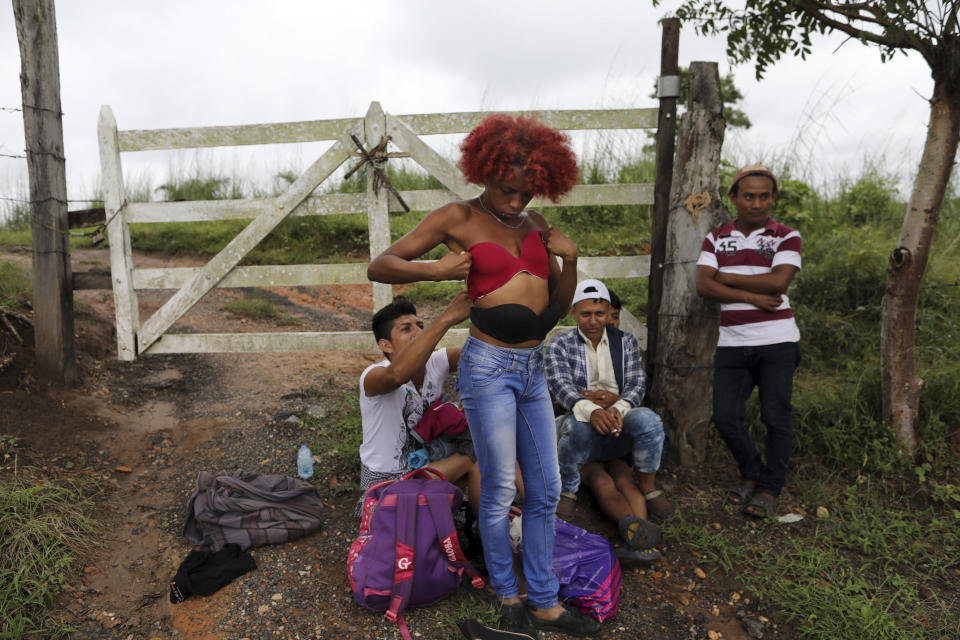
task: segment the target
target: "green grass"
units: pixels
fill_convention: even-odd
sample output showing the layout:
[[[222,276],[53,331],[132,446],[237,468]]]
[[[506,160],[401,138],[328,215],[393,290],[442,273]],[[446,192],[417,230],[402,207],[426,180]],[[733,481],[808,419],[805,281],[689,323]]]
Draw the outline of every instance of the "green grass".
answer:
[[[75,630],[60,620],[52,618],[45,609],[64,588],[70,576],[75,573],[83,558],[95,545],[96,525],[89,515],[91,502],[77,489],[58,485],[48,480],[27,483],[15,476],[9,480],[0,481],[0,638],[65,637]]]
[[[277,309],[275,305],[268,300],[258,299],[241,299],[230,302],[220,308],[241,317],[259,320],[272,319],[280,326],[286,326],[299,324],[299,320],[292,316]]]
[[[467,618],[473,618],[490,627],[497,628],[499,617],[492,598],[474,589],[471,585],[469,577],[465,576],[458,590],[440,606],[427,607],[409,610],[404,613],[411,631],[436,640],[456,640],[463,637],[456,625],[458,621]]]
[[[32,243],[31,231],[28,229],[19,229],[4,227],[0,227],[0,245],[21,246],[30,246]]]
[[[764,607],[774,605],[805,638],[858,640],[865,637],[896,640],[957,637],[960,632],[960,604],[955,587],[960,571],[960,502],[951,505],[928,501],[910,491],[915,484],[890,477],[883,482],[863,476],[846,486],[837,487],[837,479],[818,467],[797,480],[812,526],[785,525],[772,520],[757,523],[747,522],[735,529],[714,529],[697,513],[682,514],[665,526],[665,534],[703,555],[700,562],[723,570],[752,589]],[[830,515],[818,520],[812,510],[823,505]]]
[[[5,307],[13,309],[26,308],[30,301],[32,290],[31,284],[26,274],[15,263],[0,259],[0,307]]]
[[[311,389],[307,391],[327,410],[324,418],[315,418],[308,415],[301,416],[305,439],[317,461],[314,480],[319,486],[328,487],[333,492],[339,494],[359,495],[359,448],[362,443],[362,432],[356,385],[345,386],[331,376],[322,389]]]

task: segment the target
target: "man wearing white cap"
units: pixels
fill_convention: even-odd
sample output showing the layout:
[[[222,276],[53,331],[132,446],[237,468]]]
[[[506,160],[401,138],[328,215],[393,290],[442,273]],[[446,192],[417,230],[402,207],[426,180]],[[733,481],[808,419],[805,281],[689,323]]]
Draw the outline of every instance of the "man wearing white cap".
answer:
[[[610,296],[605,284],[590,278],[579,283],[574,294],[572,311],[578,327],[559,336],[546,347],[544,366],[546,378],[554,399],[567,413],[558,418],[558,452],[562,490],[558,515],[570,517],[581,480],[592,489],[603,512],[618,523],[626,548],[617,551],[623,560],[645,563],[660,556],[654,548],[660,537],[660,528],[648,520],[648,516],[663,520],[673,514],[674,506],[654,485],[664,442],[663,422],[651,409],[640,406],[645,392],[645,375],[636,338],[609,325]]]

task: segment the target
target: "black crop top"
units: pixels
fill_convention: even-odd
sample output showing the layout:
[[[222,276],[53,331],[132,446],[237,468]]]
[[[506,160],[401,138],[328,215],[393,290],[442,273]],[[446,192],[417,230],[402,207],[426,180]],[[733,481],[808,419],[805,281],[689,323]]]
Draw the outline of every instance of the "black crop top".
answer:
[[[548,306],[541,314],[536,314],[528,306],[512,303],[486,308],[472,306],[470,314],[471,321],[482,332],[502,342],[509,344],[518,344],[532,340],[542,341],[566,311],[558,305]]]

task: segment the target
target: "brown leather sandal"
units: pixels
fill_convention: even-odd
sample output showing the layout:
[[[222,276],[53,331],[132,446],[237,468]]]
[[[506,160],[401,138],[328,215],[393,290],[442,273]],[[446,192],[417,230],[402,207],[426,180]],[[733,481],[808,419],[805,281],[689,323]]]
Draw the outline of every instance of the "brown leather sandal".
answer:
[[[746,515],[757,518],[768,518],[775,515],[777,501],[775,497],[768,493],[762,492],[758,492],[753,494],[748,503],[743,507],[743,511]]]
[[[740,484],[734,487],[731,487],[726,490],[728,503],[737,506],[741,506],[747,504],[753,495],[756,486],[755,482],[745,480],[741,480]]]

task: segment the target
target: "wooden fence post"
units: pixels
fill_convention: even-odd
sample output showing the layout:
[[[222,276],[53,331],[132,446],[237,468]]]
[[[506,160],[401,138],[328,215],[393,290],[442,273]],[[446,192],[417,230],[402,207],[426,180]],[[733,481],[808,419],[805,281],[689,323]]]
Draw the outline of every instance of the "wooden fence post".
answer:
[[[707,233],[729,218],[719,192],[719,164],[725,126],[717,63],[693,62],[690,68],[690,106],[681,120],[667,226],[663,276],[663,293],[660,305],[656,373],[651,382],[649,397],[650,406],[662,417],[670,439],[671,456],[678,457],[682,465],[694,464],[704,459],[712,408],[713,357],[715,352],[719,319],[719,306],[698,296],[696,289],[696,264],[703,239]]]
[[[677,18],[662,19],[663,30],[661,48],[661,65],[657,91],[659,102],[658,119],[656,135],[655,184],[653,214],[651,234],[651,260],[648,284],[646,369],[650,377],[657,376],[656,367],[660,328],[659,314],[663,292],[663,268],[673,169],[676,129],[677,98],[680,92],[678,57],[680,22]]]
[[[38,378],[43,381],[72,386],[78,381],[75,347],[66,182],[59,77],[58,48],[54,0],[12,0],[21,58],[21,83],[32,224],[33,264],[33,293],[35,348]]]
[[[389,191],[385,186],[375,189],[375,173],[372,166],[365,167],[367,181],[366,190],[370,251],[371,260],[390,246],[390,229],[388,205]],[[371,103],[364,120],[365,145],[368,150],[378,145],[382,136],[386,135],[386,118],[379,101]],[[393,301],[392,284],[373,283],[373,308],[374,312]]]

